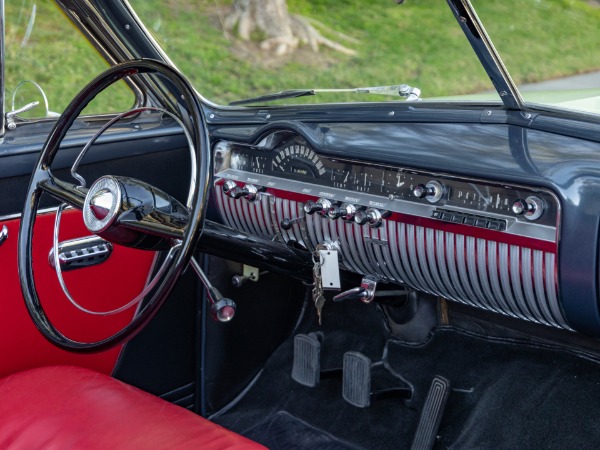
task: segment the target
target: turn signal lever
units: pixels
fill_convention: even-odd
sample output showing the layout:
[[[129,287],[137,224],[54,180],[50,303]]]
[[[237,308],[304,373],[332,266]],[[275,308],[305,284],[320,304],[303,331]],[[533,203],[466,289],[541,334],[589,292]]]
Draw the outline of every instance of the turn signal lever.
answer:
[[[233,300],[223,297],[222,295],[210,282],[200,266],[193,256],[190,261],[190,264],[198,276],[200,280],[206,289],[207,293],[207,297],[211,305],[211,312],[212,316],[216,321],[223,322],[228,322],[232,320],[236,311],[236,305]]]
[[[333,297],[333,301],[339,302],[349,300],[360,300],[365,303],[369,303],[373,301],[375,297],[375,293],[377,285],[377,281],[374,276],[367,275],[362,278],[360,287],[357,287],[341,293]]]

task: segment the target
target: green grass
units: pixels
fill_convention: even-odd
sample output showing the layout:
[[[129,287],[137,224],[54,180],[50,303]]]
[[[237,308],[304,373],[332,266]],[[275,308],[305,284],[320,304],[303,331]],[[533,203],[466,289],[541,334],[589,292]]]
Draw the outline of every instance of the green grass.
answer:
[[[358,42],[345,42],[328,31],[323,33],[357,51],[356,56],[347,56],[323,47],[317,55],[305,48],[279,61],[260,49],[256,42],[241,44],[235,37],[223,31],[219,21],[230,11],[231,0],[129,0],[133,7],[172,59],[204,96],[214,101],[224,103],[237,99],[290,88],[343,88],[406,83],[421,88],[423,98],[475,93],[494,89],[446,4],[441,0],[408,0],[400,6],[391,0],[288,0],[290,11],[320,21],[325,27],[350,36]],[[600,47],[597,42],[600,19],[600,8],[594,7],[587,0],[473,0],[478,12],[513,77],[518,83],[531,82],[600,69]],[[41,20],[55,8],[48,1],[38,2],[38,20],[28,47],[19,47],[27,21],[22,17],[13,36],[9,32],[7,47],[7,88],[21,80],[33,79],[43,86],[50,98],[51,109],[61,112],[77,91],[96,74],[106,67],[66,21],[59,25]],[[96,111],[122,109],[132,100],[124,88],[118,88],[115,93],[96,100]],[[300,101],[381,100],[387,97],[347,94],[325,95]],[[9,16],[18,17],[19,10],[8,10]]]

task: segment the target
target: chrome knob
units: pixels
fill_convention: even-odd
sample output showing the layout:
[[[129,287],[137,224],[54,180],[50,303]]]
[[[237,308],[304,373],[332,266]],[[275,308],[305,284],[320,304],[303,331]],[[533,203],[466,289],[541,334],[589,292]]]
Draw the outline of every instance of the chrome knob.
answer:
[[[255,186],[256,185],[250,184],[246,184],[242,191],[245,199],[249,201],[254,201],[257,197],[259,192],[263,192],[264,188]]]
[[[357,214],[358,209],[354,204],[348,203],[342,203],[339,208],[340,212],[340,218],[341,218],[346,221],[351,221],[354,219],[356,212]]]
[[[341,213],[340,209],[338,205],[334,205],[327,211],[327,215],[330,219],[335,220],[339,218],[341,214]]]
[[[323,215],[327,215],[329,210],[332,206],[332,202],[329,200],[324,198],[320,198],[315,202],[310,200],[305,203],[303,208],[305,213],[310,215],[316,213]]]
[[[222,322],[228,322],[232,320],[235,315],[236,310],[236,306],[235,302],[230,299],[226,298],[222,298],[211,305],[211,314],[213,318],[217,321]]]
[[[243,189],[238,186],[235,182],[231,180],[228,180],[223,184],[222,189],[224,194],[232,198],[237,199],[244,195],[244,193]]]
[[[426,184],[420,184],[416,185],[413,189],[413,195],[418,198],[423,198],[427,199],[430,203],[435,203],[439,201],[444,193],[444,188],[439,182],[435,181],[431,181]]]
[[[518,199],[513,203],[512,208],[513,213],[517,215],[524,215],[525,218],[532,221],[538,219],[543,214],[544,208],[544,204],[543,200],[538,197],[534,196],[530,196],[525,199]]]
[[[358,211],[354,216],[354,220],[358,225],[363,225],[368,223],[370,227],[375,228],[379,227],[383,224],[382,220],[390,214],[387,212],[382,212],[377,209],[373,208],[369,208],[363,211]]]

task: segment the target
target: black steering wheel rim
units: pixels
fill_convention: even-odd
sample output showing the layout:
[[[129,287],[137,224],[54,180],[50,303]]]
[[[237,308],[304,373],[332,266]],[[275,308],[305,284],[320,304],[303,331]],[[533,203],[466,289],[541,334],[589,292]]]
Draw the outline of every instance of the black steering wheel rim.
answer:
[[[183,269],[188,265],[195,246],[202,232],[210,183],[211,165],[208,148],[208,137],[203,113],[200,102],[193,88],[183,75],[171,66],[157,60],[141,59],[122,63],[112,67],[94,79],[75,97],[57,121],[44,145],[33,171],[22,214],[18,242],[18,262],[19,276],[26,307],[35,325],[45,338],[58,347],[69,351],[80,352],[94,352],[106,350],[133,337],[151,320],[164,303]],[[177,92],[178,103],[186,108],[188,115],[184,121],[190,125],[189,131],[195,148],[195,160],[196,174],[191,181],[194,192],[190,204],[190,218],[180,243],[180,248],[167,270],[163,278],[145,300],[143,307],[128,325],[112,335],[101,340],[92,342],[82,342],[65,337],[50,321],[39,299],[34,279],[32,259],[32,247],[33,229],[40,199],[42,192],[41,183],[51,178],[50,168],[62,141],[71,125],[91,100],[110,85],[124,78],[137,74],[158,74],[168,79]]]

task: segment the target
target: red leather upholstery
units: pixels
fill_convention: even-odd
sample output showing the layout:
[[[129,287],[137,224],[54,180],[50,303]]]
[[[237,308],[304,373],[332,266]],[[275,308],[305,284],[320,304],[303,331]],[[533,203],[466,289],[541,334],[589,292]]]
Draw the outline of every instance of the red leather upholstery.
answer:
[[[0,449],[201,449],[263,449],[266,448],[188,411],[105,375],[87,369],[69,366],[55,366],[29,370],[0,379]]]

